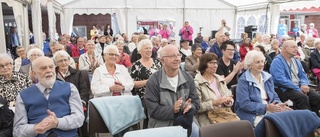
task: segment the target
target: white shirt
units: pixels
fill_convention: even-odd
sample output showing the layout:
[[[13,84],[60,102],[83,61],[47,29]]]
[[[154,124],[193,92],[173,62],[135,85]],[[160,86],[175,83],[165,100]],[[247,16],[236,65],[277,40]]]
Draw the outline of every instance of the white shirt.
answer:
[[[136,47],[136,44],[133,42],[132,42],[128,44],[128,47],[131,53]]]
[[[80,54],[79,61],[79,69],[82,70],[89,70],[90,68],[91,62],[87,52],[85,53],[81,55]],[[100,65],[104,64],[103,61],[101,54],[95,54],[95,64],[98,64],[98,66],[102,66]]]
[[[94,71],[91,84],[91,89],[94,96],[95,97],[110,96],[113,94],[111,93],[109,88],[114,85],[115,81],[120,81],[125,88],[125,89],[122,93],[122,95],[132,95],[131,90],[133,89],[134,85],[133,80],[130,75],[127,68],[122,65],[120,65],[116,64],[116,69],[113,75],[108,72],[105,64],[99,67]]]
[[[175,92],[174,90],[175,94],[177,92],[178,80],[178,73],[176,76],[172,77],[167,76],[167,78],[171,86],[175,88]]]
[[[182,48],[181,47],[180,51],[187,56],[193,55],[192,54],[192,53],[190,49],[186,50]]]

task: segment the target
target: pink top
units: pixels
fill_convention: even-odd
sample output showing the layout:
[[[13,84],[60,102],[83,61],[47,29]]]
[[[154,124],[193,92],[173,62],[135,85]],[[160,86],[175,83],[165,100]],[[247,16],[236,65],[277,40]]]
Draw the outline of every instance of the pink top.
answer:
[[[221,95],[217,86],[217,83],[216,78],[214,78],[212,83],[210,83],[210,85],[214,92],[217,98],[221,98]]]

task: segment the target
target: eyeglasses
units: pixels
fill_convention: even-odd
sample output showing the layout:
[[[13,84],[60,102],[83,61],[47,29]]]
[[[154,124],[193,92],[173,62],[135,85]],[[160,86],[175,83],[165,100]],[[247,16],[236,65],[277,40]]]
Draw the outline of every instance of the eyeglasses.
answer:
[[[173,55],[164,56],[162,57],[167,57],[171,59],[174,59],[178,57],[180,58],[182,55],[180,54],[171,54]]]
[[[107,55],[112,56],[119,56],[119,54],[115,53],[106,53]]]
[[[11,66],[13,64],[10,62],[5,64],[0,64],[0,69],[4,69],[6,66],[7,68]]]
[[[19,53],[25,52],[25,50],[19,50],[21,51],[16,51]]]
[[[62,60],[58,60],[57,63],[69,62],[68,61],[70,60],[68,59],[60,59]]]
[[[216,61],[212,61],[208,62],[210,65],[217,65],[219,63]]]
[[[235,51],[235,49],[225,49],[228,51]]]
[[[32,57],[39,57],[43,55],[40,54],[31,54]]]

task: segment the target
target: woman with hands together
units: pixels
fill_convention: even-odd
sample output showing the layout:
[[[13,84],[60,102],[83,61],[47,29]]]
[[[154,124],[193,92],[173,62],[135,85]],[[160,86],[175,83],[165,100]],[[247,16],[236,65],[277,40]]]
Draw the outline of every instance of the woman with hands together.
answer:
[[[211,122],[215,120],[209,119],[209,113],[217,114],[219,118],[219,113],[223,112],[227,112],[223,114],[229,115],[229,114],[237,118],[235,114],[231,111],[231,107],[234,101],[232,97],[231,93],[228,89],[224,78],[217,74],[216,75],[216,71],[218,66],[218,58],[216,54],[212,53],[205,53],[200,57],[200,61],[198,69],[199,72],[196,74],[195,79],[195,83],[198,95],[200,99],[200,110],[197,112],[196,117],[199,122],[200,126],[200,127],[214,123]]]
[[[291,108],[287,107],[286,104],[281,102],[277,94],[274,90],[274,85],[272,76],[268,73],[263,71],[264,67],[265,57],[262,52],[257,51],[253,50],[248,52],[245,58],[244,63],[245,67],[249,69],[242,74],[238,81],[238,84],[236,90],[236,94],[235,111],[241,120],[246,120],[250,121],[253,126],[256,126],[264,116],[268,113],[280,112],[285,111],[291,110]]]

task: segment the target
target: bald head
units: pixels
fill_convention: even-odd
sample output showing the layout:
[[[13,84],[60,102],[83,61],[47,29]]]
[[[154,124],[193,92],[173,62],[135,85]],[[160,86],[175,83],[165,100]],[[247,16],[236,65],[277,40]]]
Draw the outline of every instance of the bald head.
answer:
[[[287,46],[297,45],[295,41],[291,40],[288,40],[283,43],[283,47],[289,47]]]
[[[39,64],[43,64],[45,62],[54,64],[53,59],[50,58],[45,56],[41,56],[39,57],[34,60],[33,60],[32,64],[32,68],[35,69],[41,65]]]
[[[170,44],[166,46],[161,49],[160,54],[160,58],[164,57],[162,56],[167,56],[170,51],[175,52],[179,52],[177,47],[174,45]]]

